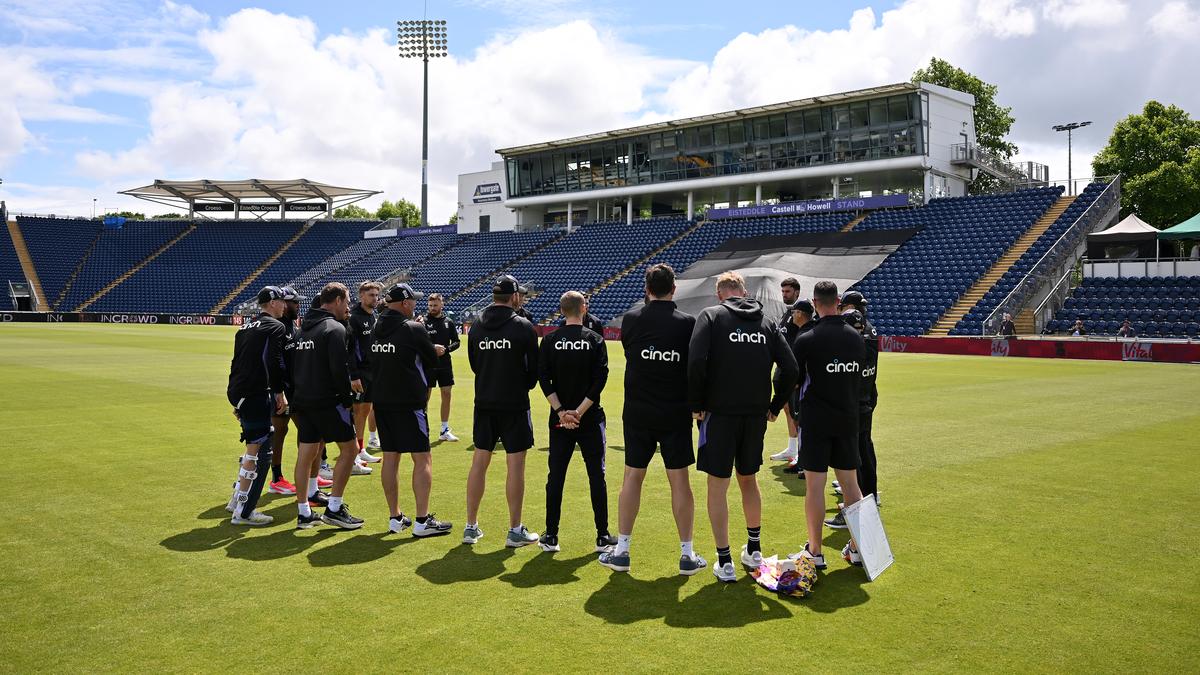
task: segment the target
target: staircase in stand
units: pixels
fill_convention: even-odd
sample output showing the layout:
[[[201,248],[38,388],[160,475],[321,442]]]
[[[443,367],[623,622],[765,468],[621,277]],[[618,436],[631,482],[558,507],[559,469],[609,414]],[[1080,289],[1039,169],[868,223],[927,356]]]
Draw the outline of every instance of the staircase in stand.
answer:
[[[950,331],[986,294],[1035,242],[1049,228],[1074,200],[1076,196],[1062,196],[1013,244],[1010,249],[995,262],[951,307],[930,330],[929,336],[948,336]]]
[[[867,218],[868,214],[864,214],[859,216],[852,220],[843,227],[839,232],[849,232],[860,223]]]
[[[152,253],[143,260],[107,284],[73,310],[77,312],[83,311],[148,264],[196,229],[196,225],[192,223],[185,230]]]
[[[269,257],[256,269],[244,279],[228,294],[209,311],[210,314],[218,314],[246,288],[251,284],[271,265],[289,249],[305,234],[312,228],[315,219],[306,222],[295,235],[294,235]]]
[[[39,311],[50,311],[49,302],[44,293],[35,267],[16,219],[7,221],[10,236],[23,272],[30,284],[36,297],[35,305]]]
[[[68,295],[73,285],[81,271],[86,264],[99,242],[103,232],[98,230],[96,235],[79,261],[74,268],[59,294],[53,303],[53,307],[57,309],[61,303]]]

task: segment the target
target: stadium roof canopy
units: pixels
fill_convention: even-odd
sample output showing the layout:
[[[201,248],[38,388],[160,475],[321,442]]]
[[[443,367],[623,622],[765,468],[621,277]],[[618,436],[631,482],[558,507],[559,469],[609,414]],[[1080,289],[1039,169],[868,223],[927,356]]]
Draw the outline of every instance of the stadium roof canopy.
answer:
[[[190,217],[198,213],[229,211],[240,217],[242,211],[249,212],[260,218],[267,214],[278,213],[283,216],[289,211],[326,212],[331,215],[334,209],[381,193],[375,190],[334,186],[305,179],[285,180],[249,179],[228,181],[200,179],[183,181],[156,180],[151,185],[122,191],[119,193],[177,208],[187,208]]]
[[[632,127],[558,140],[499,149],[495,151],[502,156],[517,155],[543,150],[578,145],[601,140],[631,136],[680,127],[686,127],[757,115],[785,111],[817,105],[847,103],[853,100],[916,91],[920,85],[905,82],[828,95],[816,96],[803,99],[667,121],[658,122]]]

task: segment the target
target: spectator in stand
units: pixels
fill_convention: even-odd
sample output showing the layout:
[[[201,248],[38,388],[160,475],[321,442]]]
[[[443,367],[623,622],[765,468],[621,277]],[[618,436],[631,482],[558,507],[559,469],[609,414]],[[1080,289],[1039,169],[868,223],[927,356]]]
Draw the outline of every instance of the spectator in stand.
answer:
[[[1015,325],[1012,319],[1011,314],[1007,312],[1003,314],[1003,318],[999,328],[998,335],[1001,336],[1008,337],[1015,336]]]
[[[1075,323],[1072,327],[1070,331],[1070,335],[1075,336],[1087,336],[1087,331],[1083,323],[1082,319],[1077,319]]]
[[[1132,326],[1130,320],[1125,319],[1122,324],[1118,332],[1118,336],[1122,338],[1136,338],[1137,336],[1136,330]]]

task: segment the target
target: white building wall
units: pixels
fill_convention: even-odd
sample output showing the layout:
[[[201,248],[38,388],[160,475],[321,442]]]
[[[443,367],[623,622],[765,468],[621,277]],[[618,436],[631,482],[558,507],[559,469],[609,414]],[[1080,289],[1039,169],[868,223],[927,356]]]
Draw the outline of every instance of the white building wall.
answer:
[[[921,83],[920,87],[925,96],[923,113],[926,121],[925,131],[927,136],[929,166],[932,174],[926,178],[927,199],[940,196],[963,196],[966,192],[966,186],[973,178],[971,168],[964,166],[956,166],[951,163],[953,146],[966,142],[973,144],[976,140],[973,113],[974,99],[972,95],[929,83]]]
[[[513,210],[503,206],[508,195],[503,162],[493,162],[489,170],[458,175],[458,232],[463,233],[474,233],[480,231],[480,216],[490,217],[490,231],[515,230],[517,223],[517,217]]]

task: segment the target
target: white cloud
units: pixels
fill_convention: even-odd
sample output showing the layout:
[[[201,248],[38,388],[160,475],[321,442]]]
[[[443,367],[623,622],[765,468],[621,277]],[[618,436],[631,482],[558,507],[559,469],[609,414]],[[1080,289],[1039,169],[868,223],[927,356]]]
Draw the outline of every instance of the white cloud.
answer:
[[[1161,36],[1188,38],[1194,40],[1200,32],[1200,12],[1182,0],[1175,0],[1165,3],[1149,20],[1148,24],[1152,31]]]
[[[1077,27],[1104,27],[1122,24],[1127,20],[1129,13],[1128,4],[1122,0],[1045,0],[1042,9],[1042,15],[1054,24],[1062,28],[1069,29]]]

